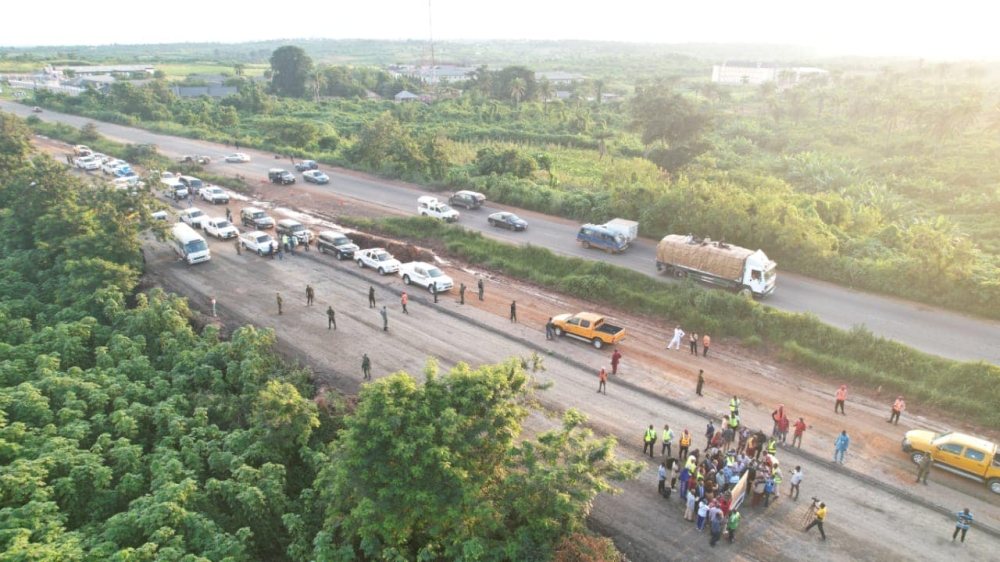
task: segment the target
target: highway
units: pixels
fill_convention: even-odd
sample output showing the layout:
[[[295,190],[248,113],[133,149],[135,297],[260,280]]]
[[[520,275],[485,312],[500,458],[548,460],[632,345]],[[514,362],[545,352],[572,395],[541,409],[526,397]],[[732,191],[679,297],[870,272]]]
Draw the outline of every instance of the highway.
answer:
[[[777,292],[764,303],[780,310],[812,314],[828,324],[843,329],[862,325],[877,335],[904,343],[927,353],[961,361],[984,361],[1000,365],[1000,322],[973,318],[923,304],[854,290],[782,271],[780,262]],[[477,211],[462,211],[461,225],[511,243],[526,243],[546,247],[559,254],[603,261],[655,276],[655,240],[641,240],[624,254],[612,255],[596,250],[584,250],[575,243],[576,224],[562,219],[541,216],[530,212],[519,212],[529,223],[529,229],[521,234],[493,229],[486,224],[486,216],[500,208],[488,204]],[[273,154],[247,149],[240,149],[252,157],[252,163],[229,164],[222,161],[223,156],[235,150],[218,144],[151,133],[140,129],[98,122],[91,119],[46,111],[35,116],[47,121],[62,122],[77,128],[94,121],[100,133],[112,140],[128,143],[151,143],[157,145],[161,153],[169,157],[191,154],[204,154],[214,158],[209,170],[214,173],[228,175],[240,173],[248,177],[266,178],[268,169],[274,167],[292,168],[288,159],[275,160]],[[332,182],[323,187],[333,193],[366,201],[399,211],[416,213],[416,197],[424,193],[419,187],[343,173],[322,165]],[[25,117],[31,115],[31,106],[0,100],[0,108]],[[667,277],[657,276],[665,282],[672,282]]]

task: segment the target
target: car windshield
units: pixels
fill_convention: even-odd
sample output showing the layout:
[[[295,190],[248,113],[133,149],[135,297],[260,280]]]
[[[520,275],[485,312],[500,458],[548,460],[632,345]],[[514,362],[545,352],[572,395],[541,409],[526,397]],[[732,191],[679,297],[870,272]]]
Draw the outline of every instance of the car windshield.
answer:
[[[267,242],[270,241],[270,236],[265,234],[265,235],[258,236],[257,239],[258,244],[262,244]]]
[[[435,268],[431,268],[429,269],[428,270],[428,276],[431,277],[439,277],[443,276],[443,272],[439,269]]]
[[[197,210],[194,210],[190,211],[189,216],[191,218],[204,216],[204,214],[202,211],[195,209]]]
[[[257,219],[259,219],[266,218],[266,214],[262,211],[257,211],[259,212],[255,212],[252,214],[252,218]]]
[[[516,222],[520,220],[518,216],[514,214],[511,214],[507,215],[507,220],[511,222]]]
[[[215,194],[222,194],[224,193],[222,189],[220,188],[211,188],[210,193]]]
[[[295,225],[291,226],[290,230],[293,232],[300,232],[305,230],[304,226],[300,224]]]
[[[229,222],[224,220],[222,220],[216,222],[216,227],[220,229],[225,228],[231,226]]]
[[[189,181],[190,186],[195,187],[199,187],[203,185],[202,181],[197,179],[193,179]]]
[[[450,206],[441,204],[443,205],[440,205],[440,211],[443,212],[451,212],[452,210]]]
[[[335,245],[346,245],[351,244],[351,240],[349,238],[345,237],[334,238],[333,243]]]
[[[379,261],[387,261],[393,259],[391,255],[387,252],[383,252],[376,255],[376,259]]]
[[[198,239],[189,242],[185,244],[185,248],[186,252],[190,253],[207,250],[207,246],[204,240]]]

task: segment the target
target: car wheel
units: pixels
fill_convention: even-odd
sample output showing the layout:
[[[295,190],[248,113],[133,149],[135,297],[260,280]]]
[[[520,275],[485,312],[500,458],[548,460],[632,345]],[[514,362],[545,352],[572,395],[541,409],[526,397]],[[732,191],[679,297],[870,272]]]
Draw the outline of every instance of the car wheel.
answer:
[[[362,260],[360,259],[358,259],[357,262],[358,266],[363,269],[364,268],[364,264]]]
[[[259,247],[257,251],[258,256],[262,256],[261,257],[264,255],[261,249]]]
[[[379,275],[385,275],[385,271],[383,267],[379,267],[377,271]]]
[[[589,241],[585,240],[581,243],[583,249],[588,249],[590,248],[590,244]]]
[[[595,337],[592,341],[593,346],[597,349],[601,349],[603,347],[604,343],[600,338]]]
[[[425,212],[423,212],[420,214],[424,217],[426,217],[429,215]]]
[[[924,452],[920,451],[915,451],[911,453],[910,457],[913,462],[917,464],[919,464],[922,460],[925,454]]]
[[[488,221],[490,226],[492,227],[496,227],[497,226],[496,221],[492,220],[494,219],[489,219]]]
[[[411,283],[410,277],[408,275],[404,275],[403,277],[403,281],[405,285],[410,285]]]
[[[1000,478],[992,478],[987,481],[987,486],[992,492],[996,494],[1000,494]]]
[[[564,330],[560,327],[556,326],[555,328],[554,326],[554,331],[555,335],[561,337],[565,334]]]

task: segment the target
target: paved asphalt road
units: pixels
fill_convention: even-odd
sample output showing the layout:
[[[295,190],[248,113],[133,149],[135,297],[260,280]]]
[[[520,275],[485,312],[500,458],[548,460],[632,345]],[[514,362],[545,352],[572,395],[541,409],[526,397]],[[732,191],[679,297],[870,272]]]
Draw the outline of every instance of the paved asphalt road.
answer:
[[[1000,365],[1000,322],[971,318],[917,303],[857,291],[781,271],[779,263],[779,278],[777,291],[765,304],[782,310],[812,314],[829,324],[846,330],[861,324],[878,335],[904,343],[928,353],[963,361],[985,361]],[[584,250],[575,243],[575,225],[528,215],[530,226],[527,232],[515,233],[490,228],[486,223],[486,216],[498,209],[486,206],[476,211],[462,210],[462,226],[484,231],[495,238],[514,243],[530,242],[565,255],[606,261],[655,276],[655,241],[642,240],[625,254],[612,256],[597,250]],[[116,141],[132,143],[155,143],[163,154],[174,157],[186,154],[201,154],[213,157],[212,170],[221,174],[238,173],[266,178],[267,169],[273,167],[292,169],[288,160],[275,160],[272,154],[243,149],[254,161],[244,164],[227,164],[221,159],[233,150],[217,144],[150,133],[139,129],[95,122],[102,134]],[[416,212],[416,199],[419,193],[410,188],[333,172],[326,168],[332,182],[325,187],[332,192],[401,210]],[[60,121],[78,128],[94,120],[46,111],[36,115],[46,121]],[[0,100],[0,108],[24,116],[31,115],[31,107]]]

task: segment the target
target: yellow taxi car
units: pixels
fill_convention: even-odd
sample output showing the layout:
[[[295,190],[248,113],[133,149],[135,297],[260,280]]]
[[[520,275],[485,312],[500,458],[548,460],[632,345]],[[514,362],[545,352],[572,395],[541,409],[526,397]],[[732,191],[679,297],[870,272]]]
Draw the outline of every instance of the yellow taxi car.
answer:
[[[927,453],[932,455],[934,466],[985,483],[993,493],[1000,494],[1000,455],[997,444],[976,437],[954,432],[937,433],[925,430],[911,430],[906,433],[902,442],[902,451],[908,453],[914,462],[919,463]]]

